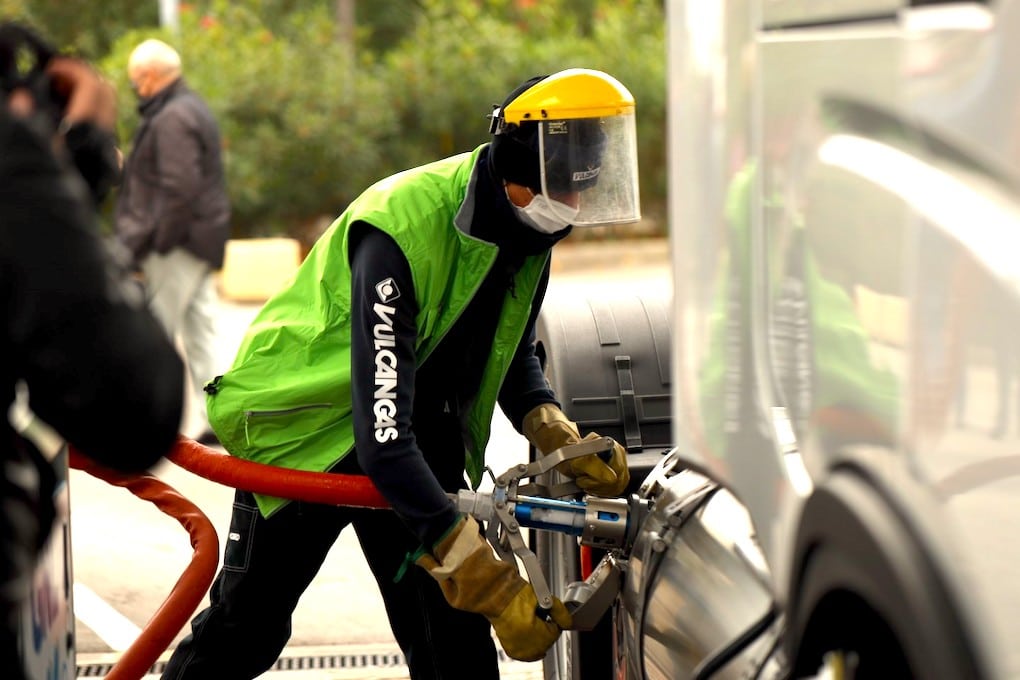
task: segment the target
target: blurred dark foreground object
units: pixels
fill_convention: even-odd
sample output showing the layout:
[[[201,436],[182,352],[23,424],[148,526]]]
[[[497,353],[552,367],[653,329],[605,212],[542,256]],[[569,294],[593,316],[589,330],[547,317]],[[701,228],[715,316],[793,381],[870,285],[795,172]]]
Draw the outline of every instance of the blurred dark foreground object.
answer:
[[[173,446],[179,428],[183,395],[183,364],[163,330],[146,309],[142,296],[112,259],[96,228],[95,190],[110,183],[101,156],[114,148],[100,125],[110,114],[99,97],[104,84],[84,63],[58,56],[25,27],[0,24],[0,295],[8,312],[0,343],[4,350],[0,365],[0,387],[8,416],[0,426],[0,662],[4,679],[23,677],[17,630],[19,609],[27,596],[36,559],[51,530],[54,514],[54,469],[39,448],[13,421],[16,402],[85,454],[109,468],[131,472],[148,468]],[[74,127],[84,131],[77,155],[72,147]],[[79,175],[82,167],[94,173],[89,179]]]
[[[6,110],[9,100],[18,93],[26,94],[32,104],[32,115],[25,117],[40,136],[53,139],[57,146],[65,149],[70,160],[87,186],[94,205],[99,205],[120,178],[120,158],[114,133],[116,122],[116,95],[111,85],[105,82],[83,61],[60,55],[29,28],[19,23],[0,23],[0,97]]]

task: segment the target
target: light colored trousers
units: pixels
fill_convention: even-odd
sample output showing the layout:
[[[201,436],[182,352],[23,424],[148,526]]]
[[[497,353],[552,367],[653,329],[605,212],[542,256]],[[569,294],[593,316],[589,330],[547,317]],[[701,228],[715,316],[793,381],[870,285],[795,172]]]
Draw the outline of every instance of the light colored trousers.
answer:
[[[191,380],[191,410],[198,421],[195,432],[186,433],[196,437],[208,428],[203,384],[214,377],[216,360],[215,349],[215,317],[218,299],[214,286],[211,266],[184,249],[176,248],[165,254],[152,253],[143,260],[142,267],[150,309],[163,326],[172,340],[181,344]],[[186,428],[189,419],[186,413],[182,425]]]

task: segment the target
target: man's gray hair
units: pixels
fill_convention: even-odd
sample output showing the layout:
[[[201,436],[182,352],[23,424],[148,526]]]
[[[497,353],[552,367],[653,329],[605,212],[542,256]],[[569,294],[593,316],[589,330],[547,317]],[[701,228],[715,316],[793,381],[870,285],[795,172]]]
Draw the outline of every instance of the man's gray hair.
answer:
[[[151,68],[161,73],[181,73],[181,60],[177,51],[165,42],[157,39],[148,39],[139,44],[132,52],[129,58],[128,68],[145,67]]]

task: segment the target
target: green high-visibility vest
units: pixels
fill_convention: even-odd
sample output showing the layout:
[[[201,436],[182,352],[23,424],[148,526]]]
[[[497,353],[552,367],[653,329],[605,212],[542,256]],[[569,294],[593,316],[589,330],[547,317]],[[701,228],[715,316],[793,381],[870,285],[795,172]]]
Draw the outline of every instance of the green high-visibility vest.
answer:
[[[207,386],[208,419],[223,445],[232,455],[257,462],[306,471],[326,471],[353,449],[351,372],[349,231],[354,222],[366,222],[386,232],[400,247],[409,263],[418,305],[416,353],[419,367],[427,359],[467,306],[496,259],[498,247],[465,233],[472,220],[474,169],[482,148],[400,173],[372,185],[327,229],[298,269],[291,284],[268,300],[246,333],[231,368]],[[549,256],[548,252],[527,258],[506,296],[478,393],[461,415],[467,473],[476,487],[481,479],[484,455],[498,393],[525,328],[539,280]],[[266,517],[288,502],[282,499],[255,495],[261,511]]]

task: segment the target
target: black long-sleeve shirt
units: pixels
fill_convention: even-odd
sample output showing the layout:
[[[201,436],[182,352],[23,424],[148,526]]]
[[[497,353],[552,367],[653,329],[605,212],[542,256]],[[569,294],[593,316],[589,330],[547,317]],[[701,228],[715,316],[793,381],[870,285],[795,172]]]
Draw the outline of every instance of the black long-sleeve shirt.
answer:
[[[352,391],[357,462],[424,545],[431,545],[456,520],[456,510],[446,494],[464,486],[464,447],[458,416],[476,394],[501,310],[502,302],[526,256],[547,250],[566,234],[542,235],[517,221],[500,186],[491,180],[485,154],[480,158],[472,188],[475,207],[470,233],[501,247],[495,263],[466,310],[427,360],[420,365],[415,351],[418,309],[410,268],[401,250],[390,237],[369,225],[362,225],[352,238]],[[556,401],[534,350],[534,327],[550,274],[545,268],[523,338],[512,361],[499,395],[499,405],[518,431],[524,415],[536,405]],[[387,303],[397,311],[392,315],[393,343],[385,361],[396,369],[395,438],[381,443],[375,439],[374,399],[377,349],[373,328],[379,320],[374,309],[378,285],[389,285],[400,294]]]

